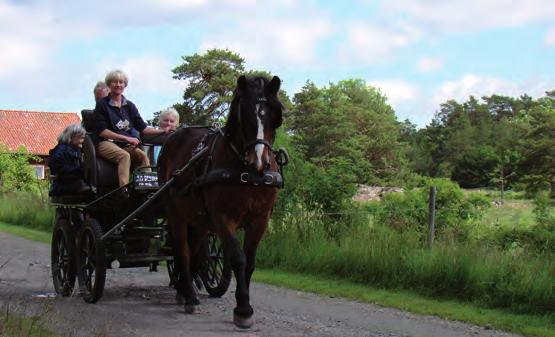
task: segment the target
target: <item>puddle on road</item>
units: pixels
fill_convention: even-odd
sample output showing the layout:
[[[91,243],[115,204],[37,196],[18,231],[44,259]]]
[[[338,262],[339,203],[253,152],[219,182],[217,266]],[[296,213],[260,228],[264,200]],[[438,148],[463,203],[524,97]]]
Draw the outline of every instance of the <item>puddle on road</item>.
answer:
[[[57,296],[57,294],[53,292],[46,292],[48,293],[43,293],[33,294],[32,297],[35,298],[47,298],[45,299],[56,298]]]

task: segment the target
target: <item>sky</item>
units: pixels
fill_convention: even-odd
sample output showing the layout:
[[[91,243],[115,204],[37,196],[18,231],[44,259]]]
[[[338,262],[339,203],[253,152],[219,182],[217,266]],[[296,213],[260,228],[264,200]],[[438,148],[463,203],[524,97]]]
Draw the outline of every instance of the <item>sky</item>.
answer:
[[[130,82],[124,94],[137,105],[144,119],[150,119],[155,113],[181,101],[186,82],[172,79],[172,69],[183,63],[182,57],[204,52],[212,48],[229,49],[244,58],[247,69],[268,71],[282,79],[282,88],[292,98],[309,80],[321,88],[345,79],[357,78],[378,89],[387,97],[399,121],[407,119],[419,127],[428,126],[442,102],[452,98],[462,103],[471,95],[480,97],[494,93],[516,97],[525,93],[535,98],[545,96],[545,91],[555,89],[555,1],[551,0],[372,0],[313,1],[281,0],[112,0],[108,1],[60,0],[0,0],[0,109],[11,110],[74,112],[94,107],[92,87],[112,69],[121,69],[127,73]]]

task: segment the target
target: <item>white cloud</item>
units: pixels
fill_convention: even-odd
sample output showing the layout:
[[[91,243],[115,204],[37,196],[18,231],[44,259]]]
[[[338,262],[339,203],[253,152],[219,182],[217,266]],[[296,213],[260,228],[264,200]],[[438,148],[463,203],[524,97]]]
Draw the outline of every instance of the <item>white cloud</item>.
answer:
[[[434,58],[424,57],[419,60],[418,65],[419,70],[423,72],[429,72],[441,69],[443,68],[443,59],[439,58]]]
[[[414,43],[419,39],[421,35],[420,31],[413,26],[403,23],[397,23],[392,26],[385,26],[360,22],[351,22],[347,28],[347,45],[340,49],[339,58],[346,62],[354,62],[373,63],[383,61],[387,61],[393,54],[398,49],[406,47]]]
[[[445,82],[438,89],[432,99],[431,104],[438,108],[439,104],[451,99],[461,102],[467,100],[471,95],[477,98],[494,94],[518,97],[524,93],[536,98],[544,96],[546,90],[552,90],[555,86],[555,80],[542,78],[543,77],[533,76],[519,82],[511,82],[488,76],[480,76],[473,74],[467,74],[458,80]]]
[[[552,47],[550,46],[555,46],[555,27],[550,29],[549,29],[544,40],[544,44],[547,46]]]
[[[152,55],[125,60],[121,68],[129,76],[129,86],[130,92],[145,94],[154,93],[158,92],[162,93],[170,91],[181,92],[184,90],[184,81],[176,80],[172,78],[173,73],[171,71],[174,67],[168,60],[163,57]],[[113,69],[108,69],[107,67],[103,67],[106,72]]]
[[[524,24],[548,21],[552,22],[555,15],[555,2],[550,0],[529,0],[525,1],[503,0],[477,0],[455,1],[421,0],[390,0],[384,1],[382,7],[386,13],[395,15],[402,14],[408,14],[411,19],[424,25],[429,32],[440,31],[463,32],[480,30],[484,28],[513,27],[519,26]]]
[[[372,81],[366,82],[370,85],[379,89],[387,97],[389,102],[394,106],[402,102],[408,101],[412,101],[416,99],[420,96],[419,90],[415,87],[402,80],[381,80],[377,81]]]
[[[163,9],[172,10],[179,10],[195,8],[201,7],[207,5],[209,2],[209,0],[185,0],[187,1],[181,0],[145,0],[139,1],[144,3],[145,7],[158,7]]]
[[[433,97],[433,102],[436,107],[447,100],[452,99],[459,101],[466,101],[470,95],[480,98],[481,96],[495,94],[493,93],[513,96],[518,94],[516,85],[493,77],[484,77],[473,74],[467,74],[458,80],[446,82],[439,87],[436,93]]]
[[[201,50],[213,48],[227,48],[236,52],[250,62],[257,65],[270,63],[274,64],[278,63],[290,65],[310,65],[318,62],[318,57],[316,50],[320,41],[329,36],[333,31],[330,23],[324,19],[304,20],[268,20],[263,22],[251,21],[241,22],[236,29],[232,29],[222,34],[221,31],[208,37],[201,46]],[[264,26],[271,27],[280,27],[275,29],[259,29]]]
[[[19,76],[26,76],[26,72],[30,73],[39,70],[55,49],[56,43],[57,30],[54,23],[51,15],[47,12],[42,12],[35,9],[25,9],[12,4],[8,2],[0,2],[0,44],[2,48],[0,55],[0,79],[7,80],[16,78]],[[44,41],[50,41],[50,43],[44,43]]]

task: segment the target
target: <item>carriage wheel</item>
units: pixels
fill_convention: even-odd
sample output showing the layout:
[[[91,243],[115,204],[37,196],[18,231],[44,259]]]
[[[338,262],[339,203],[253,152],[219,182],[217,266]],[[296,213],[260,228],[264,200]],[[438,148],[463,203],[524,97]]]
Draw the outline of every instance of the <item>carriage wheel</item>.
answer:
[[[54,287],[56,293],[65,296],[71,295],[74,287],[76,276],[75,242],[74,232],[67,219],[59,217],[54,228],[51,244],[51,269]]]
[[[170,281],[169,286],[175,288],[177,285],[178,280],[178,276],[175,267],[175,260],[171,259],[173,260],[168,260],[166,261],[167,265],[167,270]],[[197,288],[195,289],[199,290],[202,288],[202,280],[199,275],[193,275],[193,285]]]
[[[229,287],[232,275],[232,271],[230,263],[224,256],[223,249],[217,236],[211,233],[207,238],[206,243],[207,247],[204,248],[207,252],[200,274],[204,286],[209,295],[213,297],[220,297],[224,295]]]
[[[102,235],[102,229],[95,219],[90,218],[86,220],[85,225],[80,236],[78,246],[78,277],[81,294],[86,302],[91,303],[95,303],[102,295],[104,288],[106,272],[106,262],[104,245],[101,239]]]

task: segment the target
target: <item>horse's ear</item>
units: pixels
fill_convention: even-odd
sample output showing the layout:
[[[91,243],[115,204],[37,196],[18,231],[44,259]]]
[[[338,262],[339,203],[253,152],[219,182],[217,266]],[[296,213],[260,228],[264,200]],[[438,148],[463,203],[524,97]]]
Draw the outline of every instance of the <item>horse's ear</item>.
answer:
[[[280,88],[281,82],[280,78],[276,76],[275,75],[269,83],[268,83],[267,87],[269,91],[269,93],[275,96],[277,96],[277,94]]]
[[[248,84],[247,78],[243,75],[242,75],[238,78],[237,83],[237,88],[243,93],[247,90]]]

